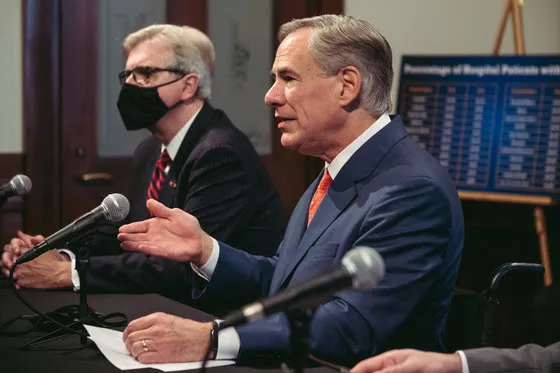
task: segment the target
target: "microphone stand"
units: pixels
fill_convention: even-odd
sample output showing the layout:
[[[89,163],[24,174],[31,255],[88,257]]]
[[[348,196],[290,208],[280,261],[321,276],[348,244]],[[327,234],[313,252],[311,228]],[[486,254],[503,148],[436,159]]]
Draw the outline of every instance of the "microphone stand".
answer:
[[[288,319],[291,332],[290,341],[291,359],[293,363],[295,373],[302,373],[306,364],[309,353],[310,320],[310,311],[303,311],[299,309],[291,309],[285,312]]]
[[[88,343],[87,338],[87,334],[82,324],[92,324],[92,319],[89,313],[90,311],[87,301],[87,271],[89,267],[89,250],[86,243],[84,244],[69,244],[68,247],[72,252],[76,253],[76,261],[75,268],[78,272],[80,280],[79,302],[78,309],[78,317],[74,317],[71,323],[67,325],[67,328],[74,329],[80,336],[80,343],[82,347],[87,347]],[[20,347],[22,350],[42,343],[49,342],[62,337],[66,335],[71,334],[70,331],[60,328],[51,332],[25,344]]]
[[[87,333],[83,325],[86,324],[105,327],[109,325],[113,327],[126,325],[127,321],[126,315],[119,313],[114,313],[104,316],[98,316],[94,310],[89,307],[87,300],[88,287],[87,274],[90,264],[89,260],[90,258],[87,240],[85,243],[72,243],[68,245],[69,249],[76,254],[76,263],[75,268],[78,273],[80,281],[79,299],[78,312],[77,316],[71,316],[72,322],[64,328],[59,327],[58,329],[51,332],[25,344],[19,348],[26,349],[32,346],[51,341],[66,335],[71,334],[71,330],[75,330],[75,334],[79,334],[81,348],[88,347],[90,344],[87,339]],[[121,322],[110,323],[105,320],[114,317],[120,317],[124,320]]]
[[[295,373],[303,373],[305,366],[314,363],[339,373],[349,373],[349,368],[320,359],[310,354],[309,348],[310,334],[310,323],[311,317],[315,311],[315,308],[305,310],[294,308],[285,312],[289,322],[291,334],[290,339],[290,350],[291,359]],[[282,373],[291,372],[286,364],[282,362],[281,367]]]
[[[89,250],[87,245],[83,245],[77,249],[76,268],[80,280],[79,303],[78,309],[79,311],[79,320],[82,325],[82,329],[84,324],[92,324],[93,320],[90,316],[88,303],[87,302],[87,291],[88,287],[87,282],[87,272],[90,266],[89,259]],[[82,346],[87,345],[87,338],[84,334],[80,334],[80,342]]]

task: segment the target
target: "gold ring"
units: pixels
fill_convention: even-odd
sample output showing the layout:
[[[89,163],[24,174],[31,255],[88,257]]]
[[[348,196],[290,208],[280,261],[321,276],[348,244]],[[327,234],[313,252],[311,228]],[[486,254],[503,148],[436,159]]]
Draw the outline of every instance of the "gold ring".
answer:
[[[142,339],[141,342],[144,352],[148,352],[148,347],[144,339]]]

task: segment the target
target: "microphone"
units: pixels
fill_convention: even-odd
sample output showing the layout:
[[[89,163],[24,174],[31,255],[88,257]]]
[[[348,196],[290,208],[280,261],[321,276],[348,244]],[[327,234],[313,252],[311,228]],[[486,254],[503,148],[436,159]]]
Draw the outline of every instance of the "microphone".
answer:
[[[358,290],[369,290],[374,288],[385,273],[385,265],[383,259],[377,251],[368,247],[361,246],[352,249],[345,254],[341,261],[340,265],[334,267],[323,274],[291,287],[285,289],[277,294],[256,302],[251,303],[236,311],[226,316],[219,326],[220,330],[233,326],[237,326],[251,321],[255,321],[275,313],[295,309],[307,309],[323,303],[331,299],[334,293],[344,289],[351,288]]]
[[[32,182],[28,176],[22,174],[18,174],[13,177],[9,182],[1,186],[0,187],[0,206],[10,197],[18,195],[19,196],[24,195],[30,192],[32,188]]]
[[[92,233],[100,223],[105,221],[116,222],[123,220],[128,215],[130,207],[128,199],[124,196],[120,194],[110,194],[102,201],[101,205],[74,220],[73,222],[48,237],[40,243],[34,246],[23,254],[15,261],[15,266],[32,260],[49,250],[65,246],[70,243],[76,242]]]

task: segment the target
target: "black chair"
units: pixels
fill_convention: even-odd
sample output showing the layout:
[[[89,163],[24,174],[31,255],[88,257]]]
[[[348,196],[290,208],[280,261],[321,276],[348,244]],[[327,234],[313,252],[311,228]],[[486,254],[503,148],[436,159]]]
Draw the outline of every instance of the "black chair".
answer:
[[[499,347],[514,347],[523,343],[538,342],[537,321],[543,319],[538,315],[543,311],[538,311],[534,305],[534,297],[542,291],[542,276],[545,268],[540,264],[526,263],[506,263],[497,268],[492,275],[488,288],[480,293],[458,288],[454,292],[448,318],[444,342],[447,351],[490,346]]]

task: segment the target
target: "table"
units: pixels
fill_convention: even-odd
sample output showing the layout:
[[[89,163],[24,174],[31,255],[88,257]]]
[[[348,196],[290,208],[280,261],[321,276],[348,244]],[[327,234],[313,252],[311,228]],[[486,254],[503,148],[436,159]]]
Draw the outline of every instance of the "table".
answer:
[[[10,337],[0,336],[0,369],[1,373],[24,372],[54,372],[61,373],[68,372],[91,373],[120,372],[95,348],[89,348],[70,353],[63,351],[44,350],[40,351],[22,351],[17,347],[33,339],[32,337]],[[87,299],[90,307],[103,314],[114,312],[124,312],[128,317],[129,321],[148,314],[159,311],[190,318],[197,321],[210,321],[214,317],[199,310],[189,307],[156,294],[90,294]],[[40,290],[23,289],[20,293],[30,304],[43,312],[49,312],[66,305],[78,304],[79,298],[77,294],[70,291]],[[33,313],[17,298],[8,281],[0,279],[0,324],[19,315]],[[239,373],[249,373],[263,371],[262,369],[229,366],[209,369],[212,373],[230,372]],[[79,347],[79,335],[66,337],[56,343],[44,344],[42,348],[52,348],[59,345],[67,347]],[[312,368],[305,371],[316,373],[333,371],[326,368]],[[126,371],[147,373],[161,371],[152,369]],[[263,370],[269,372],[280,371],[279,370]]]

